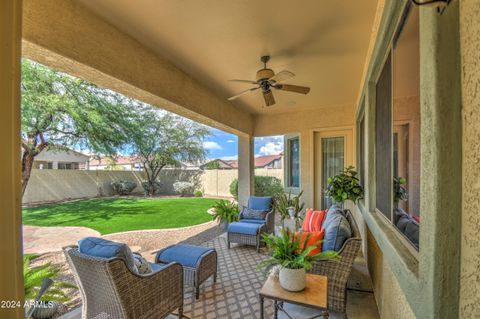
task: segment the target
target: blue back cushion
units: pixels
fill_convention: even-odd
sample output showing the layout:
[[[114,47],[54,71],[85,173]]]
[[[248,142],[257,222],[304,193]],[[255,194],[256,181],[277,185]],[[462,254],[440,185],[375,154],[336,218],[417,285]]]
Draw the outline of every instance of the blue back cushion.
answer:
[[[265,197],[250,196],[248,203],[248,208],[255,210],[264,211],[268,211],[271,209],[272,203],[272,197],[269,196]]]
[[[109,258],[119,257],[124,259],[128,267],[133,271],[137,272],[133,255],[130,249],[126,244],[110,241],[102,238],[94,237],[86,237],[79,241],[78,244],[80,253],[94,257]]]
[[[324,227],[325,231],[324,240],[322,246],[322,251],[339,251],[342,247],[345,241],[352,236],[352,232],[350,226],[347,219],[341,214],[333,214],[329,223],[329,224]]]
[[[328,210],[324,221],[322,225],[323,230],[324,229],[328,228],[328,227],[334,218],[338,215],[345,217],[344,212],[341,208],[336,205],[332,205]]]

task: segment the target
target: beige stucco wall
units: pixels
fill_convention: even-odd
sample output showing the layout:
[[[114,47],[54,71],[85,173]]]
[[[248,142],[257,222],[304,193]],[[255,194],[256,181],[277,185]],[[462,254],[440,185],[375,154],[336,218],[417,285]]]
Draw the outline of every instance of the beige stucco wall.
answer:
[[[314,152],[314,132],[322,132],[337,131],[341,129],[351,130],[353,135],[355,108],[353,104],[348,104],[344,105],[327,106],[306,111],[268,115],[260,115],[255,117],[255,127],[254,132],[255,136],[265,136],[283,134],[292,134],[300,136],[300,173],[301,185],[300,189],[304,191],[303,199],[307,207],[314,207],[314,194],[322,191],[315,189],[314,170],[315,163]],[[354,154],[354,143],[348,145],[350,153]]]
[[[363,239],[362,250],[368,264],[368,269],[371,277],[375,295],[376,302],[378,307],[381,318],[396,319],[405,319],[416,318],[401,288],[397,279],[383,254],[374,237],[368,227],[358,207],[350,202],[345,204],[352,212],[356,221]]]
[[[479,242],[480,224],[480,146],[479,142],[480,136],[480,4],[478,0],[460,1],[460,33],[462,68],[463,127],[463,192],[461,264],[460,301],[460,318],[475,318],[480,314],[480,278],[479,274],[480,264],[480,246]]]
[[[145,178],[144,172],[117,170],[119,171],[91,170],[93,171],[67,170],[40,170],[34,169],[26,191],[23,197],[23,204],[30,204],[48,202],[52,202],[72,199],[114,195],[110,182],[118,180],[128,180],[136,182],[137,186],[132,193],[135,194],[143,194],[141,183]],[[238,175],[238,170],[163,170],[160,175],[160,181],[162,185],[159,193],[169,195],[174,193],[173,183],[177,181],[193,181],[196,185],[196,189],[201,191],[207,196],[218,196],[231,197],[229,189],[230,184]],[[279,169],[255,169],[255,175],[262,176],[273,176],[283,180],[283,170]]]

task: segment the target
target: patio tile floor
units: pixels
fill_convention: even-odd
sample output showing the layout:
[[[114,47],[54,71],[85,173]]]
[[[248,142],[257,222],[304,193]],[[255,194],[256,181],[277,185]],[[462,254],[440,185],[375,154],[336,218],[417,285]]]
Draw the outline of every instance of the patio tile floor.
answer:
[[[203,246],[214,247],[218,253],[218,279],[216,284],[210,279],[202,286],[199,300],[194,299],[192,288],[186,288],[184,304],[185,315],[189,318],[260,318],[260,312],[258,298],[258,292],[266,277],[261,271],[257,270],[256,265],[267,257],[264,253],[257,254],[253,247],[232,245],[232,249],[227,249],[225,237],[218,237],[204,243]],[[349,290],[347,313],[349,319],[372,319],[379,318],[378,312],[373,293]],[[306,308],[287,304],[286,308],[294,318],[302,318],[314,315],[316,313]],[[273,306],[271,301],[265,300],[266,318],[271,318],[273,314]],[[64,319],[72,319],[81,318],[78,309],[76,314],[72,313],[68,317],[63,315]],[[331,313],[329,318],[343,318],[340,314]],[[282,313],[278,318],[286,318]],[[169,319],[177,318],[175,316],[170,316]]]

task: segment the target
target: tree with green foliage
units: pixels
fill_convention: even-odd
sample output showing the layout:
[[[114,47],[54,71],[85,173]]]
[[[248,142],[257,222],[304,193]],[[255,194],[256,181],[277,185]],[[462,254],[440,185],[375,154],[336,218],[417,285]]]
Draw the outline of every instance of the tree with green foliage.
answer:
[[[143,184],[145,189],[145,194],[149,196],[154,196],[157,189],[156,184],[160,173],[165,166],[176,167],[180,166],[182,162],[200,162],[204,160],[206,155],[206,151],[203,147],[203,139],[210,134],[210,130],[205,126],[192,121],[170,113],[153,109],[150,107],[139,107],[137,110],[138,118],[133,124],[128,134],[129,142],[127,149],[141,162],[142,167],[146,174],[147,181]]]
[[[22,194],[24,193],[30,177],[34,159],[41,152],[46,149],[50,150],[87,149],[93,153],[115,155],[118,149],[128,141],[125,128],[129,127],[136,115],[133,106],[139,103],[122,95],[52,69],[34,62],[24,59],[22,65],[22,81],[21,85],[22,95],[21,129],[22,167]]]

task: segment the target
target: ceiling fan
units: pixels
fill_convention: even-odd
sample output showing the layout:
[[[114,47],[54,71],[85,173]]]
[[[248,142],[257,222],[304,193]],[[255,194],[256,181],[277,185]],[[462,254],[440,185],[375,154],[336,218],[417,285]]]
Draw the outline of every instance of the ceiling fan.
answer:
[[[287,84],[282,84],[282,82],[295,76],[294,73],[285,70],[275,74],[272,69],[267,68],[266,64],[270,60],[270,56],[262,56],[260,61],[264,64],[264,68],[257,71],[256,76],[256,81],[234,79],[229,81],[247,83],[256,85],[255,87],[245,90],[234,96],[227,99],[230,100],[234,100],[245,94],[256,90],[261,89],[262,91],[266,106],[271,106],[275,104],[275,100],[272,92],[272,88],[280,90],[304,94],[308,94],[311,88],[307,87]]]

